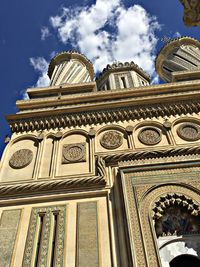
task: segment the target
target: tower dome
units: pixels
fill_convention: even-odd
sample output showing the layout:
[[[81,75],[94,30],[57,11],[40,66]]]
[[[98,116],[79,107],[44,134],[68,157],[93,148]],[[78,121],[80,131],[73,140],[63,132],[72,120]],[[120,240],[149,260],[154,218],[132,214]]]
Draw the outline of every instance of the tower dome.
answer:
[[[156,68],[158,75],[159,73],[160,78],[167,82],[175,81],[174,76],[182,75],[182,80],[185,72],[195,73],[200,71],[200,43],[198,40],[188,37],[180,37],[182,38],[175,39],[166,44],[162,49],[158,55],[156,61]]]
[[[114,90],[119,89],[132,88],[149,85],[150,81],[150,77],[149,76],[145,71],[132,61],[130,62],[126,62],[124,63],[120,62],[116,62],[112,64],[107,65],[107,67],[103,69],[96,81],[97,81],[97,87],[99,91],[106,90]]]
[[[51,60],[48,71],[48,75],[51,81],[50,84],[51,86],[56,85],[69,84],[80,83],[84,83],[93,81],[94,77],[94,71],[92,63],[83,55],[75,51],[66,51],[58,54]]]

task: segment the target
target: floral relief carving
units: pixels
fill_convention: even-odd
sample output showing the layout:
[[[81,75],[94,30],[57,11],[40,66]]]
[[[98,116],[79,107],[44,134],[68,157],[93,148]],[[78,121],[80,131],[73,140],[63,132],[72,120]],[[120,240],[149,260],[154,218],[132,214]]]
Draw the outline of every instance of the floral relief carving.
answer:
[[[138,137],[141,142],[146,145],[154,145],[158,144],[161,140],[161,134],[159,130],[155,128],[151,127],[146,127],[140,131]]]
[[[109,149],[115,149],[121,146],[123,142],[123,138],[122,134],[117,131],[111,130],[113,131],[109,131],[105,133],[104,133],[100,141],[100,143],[104,148]]]
[[[70,163],[85,162],[86,160],[86,143],[78,143],[74,144],[71,144],[63,145],[62,160],[62,162],[63,164]]]
[[[27,149],[21,149],[17,151],[11,156],[11,157],[9,161],[10,168],[11,167],[15,169],[20,169],[25,167],[29,165],[31,162],[33,158],[33,152],[31,150]]]
[[[196,141],[200,139],[200,129],[199,125],[192,123],[184,123],[182,124],[178,127],[177,132],[179,136],[179,137],[187,141]]]
[[[141,266],[145,267],[147,266],[145,256],[145,252],[143,248],[143,240],[140,225],[138,214],[138,208],[135,200],[132,182],[131,183],[131,179],[125,179],[124,183],[127,196],[127,202],[129,217],[129,221],[130,225],[129,229],[130,233],[130,238],[132,243],[134,247],[134,255],[136,263],[136,266]]]

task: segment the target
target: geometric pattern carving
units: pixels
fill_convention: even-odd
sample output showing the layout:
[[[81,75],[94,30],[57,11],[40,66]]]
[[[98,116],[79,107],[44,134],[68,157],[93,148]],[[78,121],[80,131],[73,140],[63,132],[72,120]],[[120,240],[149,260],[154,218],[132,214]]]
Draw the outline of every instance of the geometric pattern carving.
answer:
[[[86,160],[86,143],[77,143],[73,144],[63,145],[62,160],[62,162],[63,164],[70,163],[85,162]]]
[[[100,141],[100,143],[104,148],[109,149],[115,149],[121,146],[123,142],[123,139],[122,134],[121,134],[117,131],[111,130],[113,131],[109,131],[105,133],[104,133]]]
[[[178,127],[177,132],[180,138],[181,138],[187,141],[195,141],[200,139],[200,129],[199,125],[192,123],[184,123],[182,124]]]
[[[31,162],[33,158],[33,152],[31,150],[27,149],[21,149],[17,151],[11,156],[11,157],[9,161],[10,168],[11,167],[15,169],[18,169],[23,168],[29,165]]]
[[[16,243],[17,245],[16,239],[20,221],[21,214],[21,210],[19,209],[17,210],[4,210],[1,215],[0,224],[0,266],[3,267],[9,266],[13,266],[12,261],[12,257],[14,253],[15,247]]]
[[[200,154],[200,147],[198,146],[186,147],[178,146],[180,147],[166,149],[154,150],[149,151],[145,150],[141,151],[137,151],[126,153],[127,152],[122,153],[110,154],[106,155],[103,157],[106,163],[109,162],[114,162],[130,160],[139,159],[146,159],[164,157],[171,157],[185,155],[195,155]]]
[[[44,218],[44,220],[41,233],[42,234],[40,247],[39,248],[39,256],[37,266],[46,267],[48,258],[50,253],[49,252],[51,245],[52,240],[50,238],[52,234],[53,230],[52,223],[52,217],[57,213],[58,220],[56,228],[56,243],[54,247],[54,252],[50,252],[55,255],[54,258],[54,262],[53,266],[58,267],[62,267],[64,263],[64,243],[66,212],[66,206],[52,206],[50,207],[33,208],[32,211],[30,220],[28,233],[25,250],[24,255],[23,263],[22,267],[28,267],[33,266],[37,256],[37,252],[35,250],[35,243],[37,242],[37,238],[36,234],[39,222],[38,219],[41,214]]]
[[[82,203],[78,203],[77,208],[77,253],[76,266],[79,267],[89,266],[94,267],[98,267],[100,266],[99,259],[99,253],[98,230],[98,206],[96,202],[84,202]]]
[[[141,142],[146,145],[154,145],[158,144],[161,140],[161,135],[159,130],[155,128],[151,127],[147,127],[143,129],[142,129],[139,134],[138,137]]]
[[[24,119],[15,119],[7,117],[7,119],[10,125],[12,132],[29,131],[47,129],[51,129],[77,126],[86,125],[86,124],[91,125],[110,122],[115,122],[127,120],[132,120],[150,118],[164,116],[171,116],[187,114],[198,113],[200,109],[200,102],[196,100],[190,101],[185,101],[177,102],[154,104],[149,105],[133,106],[128,106],[121,108],[113,108],[95,111],[87,112],[75,113],[64,115],[57,115],[59,114],[49,116],[37,117],[32,117]]]
[[[106,185],[105,177],[101,176],[92,176],[94,177],[79,178],[75,178],[62,180],[52,181],[38,182],[30,183],[26,183],[11,185],[6,185],[0,186],[0,197],[5,197],[9,195],[15,194],[16,195],[26,194],[39,193],[48,191],[63,190],[69,190],[81,188],[96,187],[102,187]],[[99,168],[101,167],[97,168],[102,172],[103,171]]]

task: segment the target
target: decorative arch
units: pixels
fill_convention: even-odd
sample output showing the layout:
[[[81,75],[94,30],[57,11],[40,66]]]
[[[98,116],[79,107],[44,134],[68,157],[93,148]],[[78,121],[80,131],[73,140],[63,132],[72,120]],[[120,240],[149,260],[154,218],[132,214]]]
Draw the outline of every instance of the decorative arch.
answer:
[[[192,234],[200,232],[200,216],[198,219],[198,215],[200,215],[200,209],[199,205],[195,203],[192,199],[187,197],[184,195],[173,193],[175,194],[168,194],[164,196],[160,197],[160,198],[155,204],[153,211],[153,219],[155,223],[155,229],[157,237],[161,236],[172,235],[177,234],[175,235]]]
[[[196,118],[190,117],[182,117],[184,118],[179,118],[173,122],[172,130],[174,135],[179,137],[178,138],[179,142],[185,142],[192,141],[192,142],[200,140],[200,120]]]
[[[36,175],[36,172],[38,155],[39,147],[40,149],[39,141],[35,135],[29,134],[31,135],[25,135],[17,137],[12,140],[11,141],[4,152],[4,154],[2,158],[1,172],[0,181],[4,182],[5,181],[21,181],[33,179]]]
[[[135,125],[134,130],[138,130],[136,129],[141,128],[147,126],[157,127],[158,128],[164,132],[166,132],[166,129],[164,128],[162,123],[158,121],[155,121],[151,120],[149,121],[145,121],[139,122],[139,123]]]
[[[199,209],[200,197],[199,192],[194,192],[197,190],[188,187],[185,185],[167,184],[169,185],[160,185],[156,187],[151,188],[143,197],[140,204],[139,208],[139,212],[141,220],[142,233],[144,240],[145,244],[146,258],[149,263],[149,266],[153,266],[156,267],[161,265],[158,248],[157,247],[157,241],[156,243],[157,238],[156,233],[154,229],[155,224],[154,219],[156,215],[161,216],[165,206],[167,206],[167,203],[180,203],[193,212],[199,214]],[[180,198],[180,196],[186,196],[185,197]],[[156,248],[153,251],[152,247]],[[154,208],[158,207],[158,209]],[[161,209],[159,212],[159,208]]]
[[[162,145],[167,145],[172,143],[172,141],[170,135],[169,135],[167,130],[163,125],[162,123],[155,121],[146,121],[142,122],[139,122],[134,128],[134,138],[136,145],[136,146],[141,147],[147,146]]]
[[[182,117],[175,119],[172,123],[172,127],[173,127],[178,124],[181,123],[189,122],[198,124],[199,126],[200,124],[200,120],[196,118],[192,117],[188,116],[190,117]]]
[[[124,127],[118,125],[110,124],[112,125],[107,125],[99,129],[96,134],[96,139],[95,146],[97,151],[99,152],[107,150],[113,150],[118,149],[123,150],[127,149],[131,147],[131,142],[128,134]]]
[[[86,137],[87,141],[89,139],[88,132],[82,129],[73,129],[64,133],[63,134],[61,139],[63,140],[65,138],[71,135],[76,134],[82,135]]]

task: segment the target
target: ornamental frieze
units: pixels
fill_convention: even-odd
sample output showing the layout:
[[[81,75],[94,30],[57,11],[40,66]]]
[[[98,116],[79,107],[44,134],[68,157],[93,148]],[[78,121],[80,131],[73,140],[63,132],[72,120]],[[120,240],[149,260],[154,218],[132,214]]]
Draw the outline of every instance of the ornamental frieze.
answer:
[[[62,163],[64,164],[68,163],[72,163],[85,162],[86,160],[86,143],[74,143],[76,144],[71,144],[63,145],[62,158]]]
[[[9,161],[10,168],[11,167],[15,169],[19,169],[23,168],[27,166],[32,162],[33,156],[33,152],[31,150],[27,149],[21,149],[17,151],[16,151],[11,157]]]
[[[104,148],[109,149],[115,149],[120,147],[123,143],[123,138],[122,134],[117,131],[111,130],[113,131],[109,131],[103,134],[102,138],[100,139],[100,143]]]
[[[139,106],[130,106],[123,108],[111,108],[108,110],[101,110],[89,112],[62,114],[54,116],[46,116],[22,119],[8,119],[12,132],[17,132],[24,131],[24,132],[36,130],[60,128],[80,126],[88,124],[89,125],[96,125],[96,124],[117,122],[121,121],[151,118],[155,117],[155,118],[167,116],[184,115],[188,114],[199,113],[200,107],[200,102],[196,101],[182,101],[180,102],[169,103],[163,104],[155,104]]]

